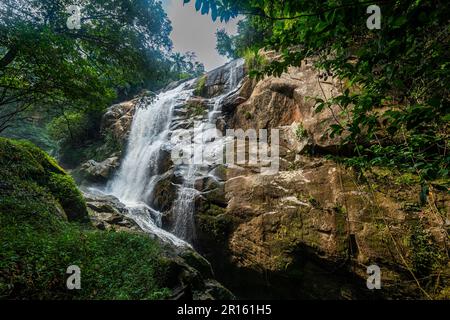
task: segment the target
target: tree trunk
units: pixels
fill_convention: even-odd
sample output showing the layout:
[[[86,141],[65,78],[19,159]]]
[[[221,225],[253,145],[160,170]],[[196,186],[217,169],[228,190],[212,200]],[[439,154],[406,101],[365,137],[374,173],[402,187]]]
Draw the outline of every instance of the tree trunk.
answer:
[[[11,63],[13,62],[18,53],[18,48],[15,46],[11,47],[4,57],[0,59],[0,69],[3,69]]]

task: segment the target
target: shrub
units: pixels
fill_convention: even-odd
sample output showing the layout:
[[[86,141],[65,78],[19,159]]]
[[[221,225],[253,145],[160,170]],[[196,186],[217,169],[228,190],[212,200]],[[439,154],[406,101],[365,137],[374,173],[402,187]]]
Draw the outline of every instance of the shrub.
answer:
[[[202,96],[206,94],[205,92],[206,86],[207,77],[205,74],[204,76],[200,77],[197,82],[196,87],[194,91],[194,94],[198,96]]]
[[[308,135],[307,131],[300,122],[297,127],[295,131],[295,134],[298,140],[301,140],[308,137]]]
[[[250,70],[250,74],[253,74],[252,70],[253,71],[259,71],[263,69],[268,63],[267,58],[262,55],[261,55],[256,51],[250,48],[247,48],[244,53],[244,57],[247,69]]]

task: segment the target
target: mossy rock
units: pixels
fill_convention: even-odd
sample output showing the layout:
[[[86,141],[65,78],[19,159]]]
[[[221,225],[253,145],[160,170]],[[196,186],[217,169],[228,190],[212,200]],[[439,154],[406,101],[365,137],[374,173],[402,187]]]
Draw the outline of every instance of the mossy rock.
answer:
[[[205,203],[197,212],[196,218],[198,227],[203,234],[217,242],[222,242],[226,241],[229,235],[233,228],[234,224],[234,220],[232,216],[226,214],[226,209],[211,203]]]
[[[192,250],[187,250],[181,254],[181,256],[187,264],[197,270],[201,273],[203,277],[208,278],[212,278],[213,274],[211,266],[208,261],[199,254],[196,252]]]
[[[189,101],[188,101],[186,106],[187,112],[187,117],[190,118],[202,117],[207,114],[207,107],[203,101],[197,100],[191,100]]]
[[[85,220],[87,212],[86,209],[86,205],[83,196],[77,188],[71,176],[59,174],[51,173],[48,185],[49,189],[59,202],[64,209],[69,220]]]
[[[206,85],[207,79],[207,75],[205,75],[201,77],[196,81],[195,86],[194,94],[197,96],[199,96],[203,97],[207,95],[207,89]]]
[[[15,194],[21,194],[26,190],[39,188],[41,194],[45,194],[47,198],[52,199],[49,203],[54,201],[58,202],[66,214],[67,218],[71,221],[88,221],[88,215],[85,202],[72,177],[65,172],[57,163],[57,162],[42,150],[29,142],[23,141],[18,141],[0,138],[0,176],[3,186],[0,191],[0,195],[3,199],[7,196],[11,197]]]

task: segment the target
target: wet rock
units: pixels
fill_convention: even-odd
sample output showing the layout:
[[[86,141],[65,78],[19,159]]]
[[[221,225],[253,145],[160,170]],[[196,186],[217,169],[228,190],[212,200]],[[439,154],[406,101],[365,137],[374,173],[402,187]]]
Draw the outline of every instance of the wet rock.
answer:
[[[139,98],[135,99],[111,106],[104,115],[102,119],[101,131],[105,133],[111,133],[116,139],[125,143],[126,140],[130,131],[134,113],[139,103]]]
[[[245,69],[243,65],[239,66],[242,61],[235,60],[223,66],[209,72],[203,77],[201,77],[195,82],[193,86],[196,90],[194,93],[203,97],[210,98],[218,95],[222,93],[226,90],[230,90],[233,88],[229,88],[231,76],[233,77],[232,81],[236,84],[245,76]],[[231,70],[230,65],[233,69]],[[231,71],[233,74],[230,74]]]
[[[91,223],[97,228],[101,230],[112,230],[134,232],[141,232],[141,230],[137,223],[130,218],[126,216],[128,212],[125,206],[116,198],[112,196],[95,195],[85,192],[84,195]]]
[[[103,183],[107,181],[112,175],[119,166],[120,164],[120,160],[118,156],[114,156],[101,162],[98,162],[94,160],[90,160],[81,165],[81,167],[78,171],[78,174],[82,176],[84,180],[95,183]]]
[[[172,292],[171,299],[193,299],[197,300],[234,299],[234,295],[227,289],[215,280],[214,276],[210,263],[188,246],[178,247],[170,243],[165,242],[154,235],[147,234],[160,243],[161,257],[161,263],[164,267],[165,272],[161,276],[160,280],[163,286],[169,288]],[[87,204],[90,218],[93,226],[100,230],[111,230],[138,233],[143,233],[139,225],[126,215],[127,209],[116,197],[99,194],[94,194],[91,192],[85,192],[84,194]]]
[[[156,183],[152,194],[150,197],[149,202],[153,208],[159,211],[163,212],[168,211],[171,207],[173,203],[174,199],[176,199],[177,189],[173,182],[174,174],[170,171],[164,174],[160,177]]]

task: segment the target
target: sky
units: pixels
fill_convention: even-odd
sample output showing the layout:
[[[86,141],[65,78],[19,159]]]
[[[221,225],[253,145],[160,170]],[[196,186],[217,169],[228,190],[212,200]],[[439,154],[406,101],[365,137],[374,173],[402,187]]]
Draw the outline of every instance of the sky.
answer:
[[[216,49],[216,38],[215,34],[218,29],[225,28],[228,33],[235,34],[237,27],[237,20],[231,21],[227,23],[213,22],[210,15],[202,15],[196,11],[194,6],[195,0],[192,0],[190,3],[183,5],[183,0],[162,0],[165,9],[172,24],[173,30],[171,36],[174,46],[174,51],[182,53],[188,51],[192,51],[196,53],[199,61],[205,65],[206,72],[227,63],[228,59],[219,55]]]

